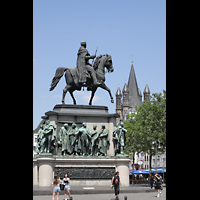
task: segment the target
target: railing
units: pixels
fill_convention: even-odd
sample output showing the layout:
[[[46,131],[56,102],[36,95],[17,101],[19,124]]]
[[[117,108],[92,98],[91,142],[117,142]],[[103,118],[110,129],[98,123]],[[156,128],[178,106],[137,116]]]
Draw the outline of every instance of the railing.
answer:
[[[134,184],[145,184],[149,185],[150,184],[148,179],[144,179],[146,178],[142,179],[137,179],[139,180],[135,179],[134,182]],[[166,184],[166,179],[164,182],[162,179],[162,184]],[[132,179],[130,179],[130,184],[132,184]]]
[[[134,184],[149,184],[149,180],[147,179],[137,179],[139,180],[135,179],[134,182]],[[130,184],[132,184],[132,180],[130,180]]]

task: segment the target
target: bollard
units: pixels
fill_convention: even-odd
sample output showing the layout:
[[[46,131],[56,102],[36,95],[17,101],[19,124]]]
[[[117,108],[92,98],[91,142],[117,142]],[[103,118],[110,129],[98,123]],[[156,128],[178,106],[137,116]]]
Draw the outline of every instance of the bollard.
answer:
[[[124,196],[124,200],[127,200],[127,196]]]

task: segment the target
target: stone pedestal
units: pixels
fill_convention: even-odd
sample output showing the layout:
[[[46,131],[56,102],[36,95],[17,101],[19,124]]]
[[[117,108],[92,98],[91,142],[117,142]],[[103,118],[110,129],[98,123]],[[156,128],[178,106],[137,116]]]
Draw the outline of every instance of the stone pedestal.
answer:
[[[36,159],[33,159],[33,185],[38,185],[38,167]]]
[[[129,186],[129,165],[130,159],[125,159],[125,158],[123,159],[116,159],[116,171],[119,171],[120,176],[122,185],[127,186]]]
[[[43,156],[39,156],[37,159],[37,161],[39,169],[39,184],[37,185],[42,186],[51,186],[53,178],[54,162],[55,158],[52,157],[54,156],[47,156],[49,157]]]
[[[76,185],[81,186],[106,186],[110,187],[112,177],[116,171],[119,171],[121,180],[123,186],[129,186],[129,164],[130,160],[126,157],[114,157],[114,149],[112,133],[116,128],[116,120],[119,116],[117,113],[111,114],[108,113],[108,107],[104,106],[71,105],[61,104],[57,104],[53,109],[53,111],[49,111],[44,114],[46,115],[41,118],[45,119],[49,119],[51,124],[56,127],[56,136],[58,142],[59,132],[60,128],[65,124],[63,123],[68,123],[69,127],[74,123],[76,123],[78,128],[80,127],[83,122],[85,122],[90,131],[93,129],[93,125],[96,124],[97,126],[97,130],[101,130],[101,125],[104,124],[109,131],[110,140],[109,143],[109,147],[107,150],[107,156],[98,157],[92,156],[81,157],[74,156],[70,156],[62,157],[59,151],[59,147],[54,150],[54,155],[42,155],[36,156],[33,160],[33,177],[34,185],[45,186],[50,186],[52,182],[54,174],[57,173],[62,179],[67,172],[71,180],[70,186]]]
[[[110,157],[109,156],[105,157],[60,157],[56,156],[48,157],[40,156],[34,159],[34,165],[38,165],[39,172],[33,174],[34,176],[39,175],[39,186],[50,186],[52,182],[54,174],[58,174],[59,178],[64,178],[64,176],[67,172],[71,180],[70,186],[106,186],[110,187],[112,177],[116,171],[119,171],[122,185],[125,186],[129,186],[129,165],[130,159],[126,158]],[[33,177],[33,179],[37,179],[37,177]]]

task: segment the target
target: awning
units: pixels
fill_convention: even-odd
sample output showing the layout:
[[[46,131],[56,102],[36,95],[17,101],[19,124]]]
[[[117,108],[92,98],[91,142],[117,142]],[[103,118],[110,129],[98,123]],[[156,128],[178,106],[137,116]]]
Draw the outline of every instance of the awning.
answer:
[[[134,170],[134,174],[149,174],[149,172],[142,170]],[[132,175],[132,170],[130,170],[129,173],[129,175]]]
[[[164,168],[157,168],[157,174],[158,173],[163,173],[164,172],[165,173],[166,172],[166,168],[162,169]],[[156,172],[156,169],[154,168],[152,168],[151,171],[152,173]],[[145,169],[147,170],[143,170],[149,172],[150,169]]]
[[[149,174],[149,169],[145,169],[147,170],[134,170],[134,174]],[[165,173],[166,172],[166,168],[162,169],[164,168],[157,168],[157,172],[158,173],[163,173],[164,172]],[[156,169],[154,168],[151,169],[151,173],[152,173],[156,172]],[[132,170],[129,170],[129,175],[132,175]]]

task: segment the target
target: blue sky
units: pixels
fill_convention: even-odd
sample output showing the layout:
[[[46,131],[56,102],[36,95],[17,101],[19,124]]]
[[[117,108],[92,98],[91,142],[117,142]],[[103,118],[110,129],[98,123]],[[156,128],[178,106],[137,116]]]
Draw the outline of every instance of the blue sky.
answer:
[[[166,0],[103,0],[99,1],[89,0],[33,0],[33,130],[37,127],[43,115],[48,111],[53,109],[54,106],[61,103],[62,91],[66,84],[63,76],[56,88],[50,92],[49,89],[51,82],[57,68],[61,66],[71,68],[76,66],[77,53],[80,46],[80,42],[84,39],[87,43],[87,48],[92,56],[98,46],[97,56],[101,54],[110,54],[112,57],[114,72],[106,74],[106,85],[110,88],[115,101],[115,94],[119,86],[122,91],[124,84],[128,82],[131,66],[132,54],[133,56],[133,63],[136,75],[138,86],[143,94],[146,82],[149,86],[151,94],[162,92],[166,87]],[[96,93],[93,105],[104,105],[109,107],[109,113],[115,113],[115,104],[110,103],[110,98],[107,92],[99,88]],[[73,92],[78,104],[88,105],[90,92],[86,91],[79,91]],[[65,103],[72,104],[72,100],[69,94],[66,95]]]

